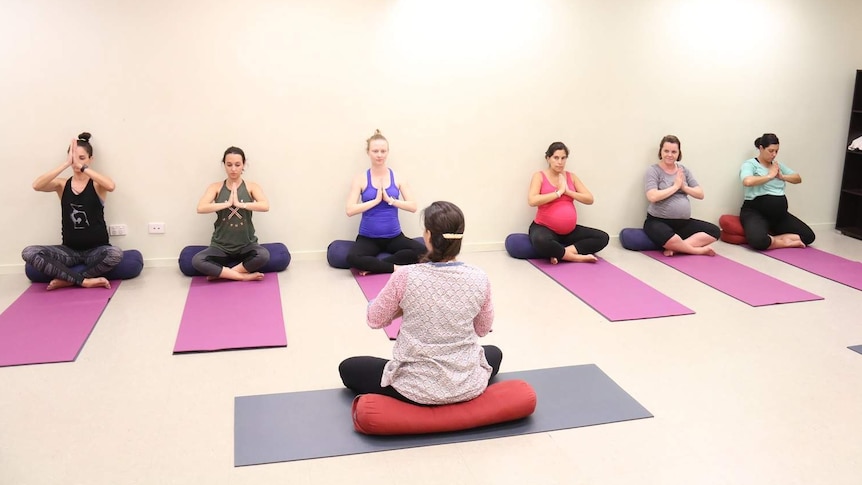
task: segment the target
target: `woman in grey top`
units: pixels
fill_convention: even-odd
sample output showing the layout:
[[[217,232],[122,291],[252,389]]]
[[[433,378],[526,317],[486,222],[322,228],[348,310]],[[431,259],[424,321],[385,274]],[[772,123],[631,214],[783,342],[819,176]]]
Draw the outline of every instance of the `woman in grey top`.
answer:
[[[675,253],[699,254],[712,256],[716,253],[708,246],[720,237],[720,229],[715,225],[705,221],[691,218],[691,210],[689,196],[703,200],[704,193],[691,172],[679,163],[682,157],[680,140],[676,136],[666,135],[661,141],[658,155],[660,162],[649,167],[644,178],[646,196],[650,203],[643,228],[649,238],[658,246],[663,247],[665,256],[671,256]]]

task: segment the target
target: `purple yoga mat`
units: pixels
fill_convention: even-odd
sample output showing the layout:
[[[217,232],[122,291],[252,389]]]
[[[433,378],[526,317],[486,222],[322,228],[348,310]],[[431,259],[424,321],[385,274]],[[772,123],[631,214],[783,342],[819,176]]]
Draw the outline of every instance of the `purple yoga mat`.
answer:
[[[120,284],[118,280],[111,282],[111,289],[70,287],[47,291],[45,283],[34,283],[0,315],[0,366],[5,366],[74,361],[96,324],[108,302]]]
[[[608,262],[600,258],[596,263],[576,263],[562,262],[553,266],[548,260],[530,259],[531,263],[610,321],[619,321],[694,314],[695,312],[670,298]]]
[[[353,269],[351,271],[355,279],[367,300],[371,300],[375,298],[387,283],[391,275],[389,274],[369,274],[361,276],[357,270]],[[391,324],[383,328],[384,332],[390,340],[396,340],[401,326],[401,317],[394,319]]]
[[[283,347],[287,345],[277,273],[265,273],[262,281],[237,281],[221,280],[207,281],[206,277],[200,276],[192,278],[173,353],[273,347]]]
[[[783,282],[773,277],[719,255],[711,256],[676,254],[670,258],[657,251],[643,251],[644,254],[673,268],[713,288],[749,305],[756,307],[777,304],[820,300],[824,298]]]
[[[845,285],[858,290],[862,290],[862,263],[848,259],[810,247],[804,248],[786,248],[763,251],[762,254],[784,262],[811,273]]]

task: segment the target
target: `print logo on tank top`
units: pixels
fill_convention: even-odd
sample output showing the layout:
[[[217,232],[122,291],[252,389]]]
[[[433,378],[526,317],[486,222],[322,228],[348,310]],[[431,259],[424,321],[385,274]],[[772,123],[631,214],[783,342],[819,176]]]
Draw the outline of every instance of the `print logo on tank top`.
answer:
[[[83,210],[84,206],[82,205],[70,203],[71,210],[70,217],[73,223],[73,229],[78,230],[86,229],[90,226],[86,212]]]

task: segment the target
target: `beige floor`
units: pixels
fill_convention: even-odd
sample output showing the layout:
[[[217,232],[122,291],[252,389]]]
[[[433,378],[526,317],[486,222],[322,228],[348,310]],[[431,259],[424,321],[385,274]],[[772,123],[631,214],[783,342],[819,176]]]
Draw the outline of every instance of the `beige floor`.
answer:
[[[330,268],[322,261],[297,261],[279,275],[289,344],[288,348],[173,356],[171,352],[189,281],[173,268],[146,269],[140,278],[122,283],[75,363],[0,368],[0,484],[202,484],[315,483],[434,484],[855,484],[862,484],[862,356],[845,347],[862,343],[862,293],[741,248],[717,243],[717,252],[827,298],[823,301],[751,308],[644,256],[621,249],[615,240],[602,256],[698,312],[694,315],[612,324],[529,265],[498,252],[468,253],[461,259],[484,268],[491,276],[497,313],[494,332],[486,341],[504,349],[504,372],[594,362],[656,416],[650,419],[494,440],[325,459],[233,468],[233,396],[338,387],[337,364],[353,354],[389,355],[390,345],[381,333],[363,326],[364,298],[347,272]],[[816,246],[852,259],[862,260],[862,242],[822,230]],[[21,275],[4,275],[0,277],[0,308],[7,307],[28,284]]]

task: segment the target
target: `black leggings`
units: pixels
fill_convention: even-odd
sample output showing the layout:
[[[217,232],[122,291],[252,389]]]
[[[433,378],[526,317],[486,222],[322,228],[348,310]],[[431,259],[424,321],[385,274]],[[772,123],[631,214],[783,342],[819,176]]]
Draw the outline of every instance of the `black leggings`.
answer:
[[[407,237],[402,233],[392,238],[372,238],[360,235],[356,237],[356,241],[348,253],[347,262],[352,268],[373,273],[393,273],[395,265],[405,265],[417,263],[420,257],[426,253],[428,249],[421,243]],[[376,257],[383,252],[392,254],[381,260]]]
[[[740,212],[740,220],[748,243],[753,249],[764,250],[768,249],[771,243],[770,234],[797,234],[805,245],[810,245],[815,239],[815,235],[811,228],[802,221],[788,212],[788,204],[785,196],[763,195],[751,200],[745,200]]]
[[[594,254],[606,247],[609,241],[609,235],[603,231],[585,226],[578,225],[571,233],[563,235],[558,234],[546,227],[534,222],[529,227],[529,236],[533,247],[540,258],[551,258],[562,259],[565,254],[565,247],[573,245],[579,254]]]
[[[716,239],[719,239],[720,233],[719,227],[711,223],[696,219],[670,219],[660,218],[647,214],[647,217],[643,224],[643,228],[649,239],[659,247],[663,247],[675,234],[680,236],[682,239],[686,239],[697,233],[702,232],[706,233]]]
[[[212,246],[195,254],[192,259],[192,264],[195,269],[201,273],[208,276],[216,277],[220,276],[222,269],[227,266],[232,266],[241,262],[247,272],[252,273],[263,267],[270,260],[270,254],[268,250],[259,244],[254,243],[250,243],[235,253],[228,253],[216,247]]]
[[[380,384],[385,366],[388,360],[383,358],[368,356],[346,358],[339,366],[339,373],[345,386],[358,394],[382,394],[406,402],[420,405],[403,396],[391,386],[383,387]],[[492,367],[491,379],[499,372],[502,359],[502,352],[498,347],[491,345],[483,346],[487,363]]]

